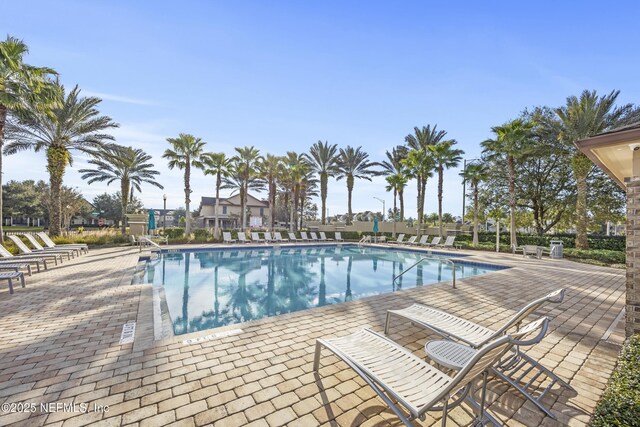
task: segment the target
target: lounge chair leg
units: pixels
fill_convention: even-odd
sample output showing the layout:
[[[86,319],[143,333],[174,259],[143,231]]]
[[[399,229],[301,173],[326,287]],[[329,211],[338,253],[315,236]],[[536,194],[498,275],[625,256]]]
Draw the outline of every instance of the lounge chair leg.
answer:
[[[314,372],[318,372],[319,367],[319,363],[321,351],[321,346],[322,346],[321,342],[317,340],[316,343],[315,354],[314,359],[313,370]]]
[[[441,425],[442,427],[446,427],[446,423],[448,414],[448,403],[450,396],[448,395],[444,397],[444,400],[442,412],[442,420]]]
[[[12,279],[8,279],[9,288],[10,292],[10,294],[13,294],[14,293]]]
[[[483,384],[482,388],[481,399],[479,415],[479,421],[480,425],[483,425],[484,413],[484,409],[486,401],[486,392],[487,384],[488,372],[486,369],[483,373],[482,378]]]
[[[391,313],[388,311],[387,310],[386,317],[384,332],[385,335],[388,335],[390,320]]]
[[[22,288],[25,288],[25,278],[23,273],[20,277],[21,285]]]
[[[32,275],[32,268],[30,264],[27,264],[27,268],[28,274],[31,278]]]

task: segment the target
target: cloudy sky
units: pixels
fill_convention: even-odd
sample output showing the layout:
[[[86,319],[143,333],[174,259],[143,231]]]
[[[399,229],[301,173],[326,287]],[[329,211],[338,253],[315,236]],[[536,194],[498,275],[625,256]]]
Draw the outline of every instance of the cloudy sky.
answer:
[[[522,109],[538,105],[558,106],[584,89],[621,90],[620,102],[640,102],[638,41],[640,30],[636,22],[640,7],[632,2],[565,4],[561,2],[438,2],[272,2],[230,1],[206,2],[124,1],[84,2],[59,0],[4,3],[0,20],[0,32],[24,39],[30,48],[27,63],[55,68],[66,86],[80,85],[84,94],[102,97],[101,110],[121,125],[113,133],[118,143],[142,148],[152,155],[166,190],[146,187],[141,195],[146,207],[162,207],[162,195],[166,192],[170,209],[184,205],[181,171],[169,171],[160,155],[167,147],[166,138],[189,132],[207,141],[207,150],[232,154],[234,146],[257,146],[262,153],[285,154],[286,150],[305,151],[317,140],[362,147],[378,162],[394,145],[401,144],[415,126],[436,125],[458,141],[468,160],[480,156],[479,143],[490,136],[490,128],[517,116]],[[46,179],[44,153],[22,153],[6,158],[3,180]],[[382,209],[373,196],[385,198],[389,208],[393,197],[384,191],[384,177],[370,182],[357,181],[354,197],[354,211]],[[444,210],[460,216],[462,208],[460,168],[445,173]],[[90,200],[98,193],[118,191],[103,184],[85,185],[77,172],[87,161],[80,155],[65,176],[65,184],[81,189]],[[346,212],[346,183],[330,181],[328,207],[331,214]],[[202,196],[214,194],[213,180],[196,171],[193,180],[195,207]],[[427,188],[427,212],[436,211],[436,183],[433,179]],[[415,183],[411,183],[406,195],[408,213],[415,212]]]

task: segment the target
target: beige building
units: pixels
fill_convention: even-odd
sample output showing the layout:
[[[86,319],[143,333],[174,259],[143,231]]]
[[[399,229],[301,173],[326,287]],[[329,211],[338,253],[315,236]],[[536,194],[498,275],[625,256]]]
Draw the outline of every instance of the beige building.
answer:
[[[229,229],[234,228],[239,228],[241,221],[241,202],[239,194],[234,196],[219,199],[218,216],[221,228]],[[253,227],[260,227],[268,223],[269,205],[268,201],[258,199],[249,193],[247,206],[248,212],[248,226]],[[215,208],[217,201],[215,197],[202,197],[199,212],[199,218],[202,222],[205,228],[215,228]]]

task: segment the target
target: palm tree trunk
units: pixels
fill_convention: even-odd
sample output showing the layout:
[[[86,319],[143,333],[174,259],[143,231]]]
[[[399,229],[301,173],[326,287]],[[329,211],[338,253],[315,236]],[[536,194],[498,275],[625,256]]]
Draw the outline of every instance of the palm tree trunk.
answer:
[[[126,217],[129,198],[129,181],[126,179],[121,179],[121,208],[122,206],[121,219],[122,222],[121,227],[121,234],[126,234]]]
[[[517,246],[516,225],[516,203],[515,180],[515,173],[514,160],[512,156],[508,156],[507,161],[508,165],[509,183],[509,195],[510,217],[510,244],[513,246]]]
[[[589,247],[587,233],[587,225],[588,221],[587,214],[587,179],[585,174],[580,176],[576,176],[577,188],[576,217],[577,215],[576,232],[576,249],[588,249]]]
[[[394,192],[393,215],[393,230],[392,237],[395,238],[396,236],[396,218],[397,204],[397,200],[398,192],[396,188],[394,188]]]
[[[186,220],[185,227],[185,235],[187,239],[190,237],[191,231],[191,223],[190,200],[190,195],[191,191],[190,186],[190,158],[187,158],[186,161],[185,172],[184,176],[185,192],[185,203],[186,211],[185,216]]]
[[[276,184],[274,179],[269,185],[270,186],[269,193],[269,217],[270,229],[273,233],[275,221],[274,220],[274,216],[276,200]]]
[[[354,178],[351,174],[347,176],[348,199],[348,211],[347,224],[345,225],[351,225],[352,223],[352,193],[354,185]]]
[[[477,246],[479,244],[478,231],[478,198],[479,194],[478,187],[478,183],[472,183],[473,187],[474,201],[473,224],[473,243],[472,241],[473,246]]]
[[[320,175],[321,187],[321,203],[322,207],[321,222],[322,226],[326,224],[326,203],[328,188],[328,177],[326,172],[322,172]]]
[[[439,228],[439,237],[443,237],[442,211],[443,186],[443,170],[442,166],[438,166],[438,206]]]
[[[399,218],[400,222],[404,222],[404,189],[402,188],[403,189],[398,189],[398,195],[400,207]]]
[[[7,108],[3,105],[0,104],[0,244],[4,243],[3,218],[3,204],[2,181],[2,152],[4,140],[4,129],[6,121],[7,112]]]
[[[216,202],[214,208],[215,223],[214,228],[214,238],[217,239],[219,238],[219,196],[221,184],[221,175],[218,171],[216,179]]]
[[[295,228],[294,213],[296,209],[295,206],[295,187],[292,187],[291,194],[289,202],[289,231],[293,233],[295,230]]]
[[[52,147],[47,150],[47,167],[50,177],[50,184],[51,198],[49,211],[50,215],[49,222],[49,233],[52,237],[61,235],[62,207],[61,204],[61,192],[64,173],[68,158],[68,152],[63,148]]]

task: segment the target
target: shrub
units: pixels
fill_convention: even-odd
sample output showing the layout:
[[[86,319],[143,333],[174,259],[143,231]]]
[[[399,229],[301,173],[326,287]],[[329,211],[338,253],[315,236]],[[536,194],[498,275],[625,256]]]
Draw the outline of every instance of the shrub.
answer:
[[[193,233],[194,235],[194,240],[200,242],[206,242],[209,237],[211,236],[208,229],[201,228],[203,229],[195,229]]]
[[[626,426],[635,427],[640,426],[640,335],[634,335],[623,348],[619,358],[617,367],[611,377],[604,393],[596,407],[591,423],[591,427]]]
[[[575,235],[571,234],[562,234],[546,235],[542,236],[525,234],[517,234],[518,245],[527,245],[527,244],[550,247],[550,240],[562,240],[564,248],[575,248]],[[626,251],[626,238],[623,236],[597,236],[593,235],[588,238],[590,249],[598,249]],[[495,232],[479,232],[479,242],[490,242],[495,243]],[[508,232],[502,232],[500,238],[501,244],[510,244],[510,237]],[[472,241],[472,234],[462,234],[457,236],[456,241]]]
[[[184,228],[171,228],[165,230],[165,234],[168,238],[172,240],[175,239],[179,239],[183,237],[185,232]]]

